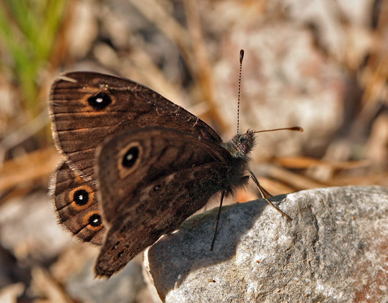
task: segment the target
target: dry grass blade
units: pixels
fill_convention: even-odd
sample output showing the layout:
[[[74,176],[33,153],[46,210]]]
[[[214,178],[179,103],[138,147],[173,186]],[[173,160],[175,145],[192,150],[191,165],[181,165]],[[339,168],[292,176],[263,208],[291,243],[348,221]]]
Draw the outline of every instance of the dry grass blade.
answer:
[[[151,58],[148,53],[141,49],[134,46],[130,54],[130,61],[138,68],[127,70],[123,70],[123,75],[129,72],[133,74],[128,76],[132,79],[144,79],[143,83],[149,83],[149,86],[158,92],[165,96],[168,96],[168,99],[180,105],[183,105],[183,98],[179,91],[177,87],[171,84],[171,81],[168,81],[165,74],[154,62]]]
[[[189,36],[186,30],[162,7],[158,1],[152,0],[145,0],[141,1],[133,0],[128,0],[131,4],[137,8],[149,21],[157,26],[161,32],[162,32],[178,46],[182,52],[182,55],[186,63],[190,68],[191,70],[195,70],[195,65],[191,51],[189,46],[190,44],[187,38]]]
[[[371,161],[367,160],[353,161],[347,161],[339,162],[329,161],[307,157],[283,157],[281,158],[277,158],[272,161],[286,168],[293,169],[305,169],[313,167],[324,166],[334,169],[349,169],[366,167],[371,165]]]
[[[267,178],[260,178],[260,184],[269,192],[274,195],[277,195],[290,193],[295,191],[295,189],[294,188],[283,183],[277,180],[275,180]]]
[[[4,163],[0,178],[0,191],[4,191],[8,189],[12,188],[21,184],[27,184],[32,181],[38,180],[51,174],[55,169],[60,159],[60,157],[57,152],[53,147],[52,147],[30,153],[26,155]]]
[[[47,125],[49,119],[47,109],[45,109],[34,119],[30,122],[23,126],[18,130],[11,133],[3,139],[0,143],[0,170],[1,170],[4,158],[5,153],[10,149],[19,144],[23,141],[35,134]]]
[[[331,186],[335,186],[358,185],[378,185],[388,187],[388,175],[387,171],[382,173],[368,174],[353,176],[346,176],[333,178],[327,181],[327,185]]]
[[[25,288],[24,284],[22,283],[17,283],[15,284],[9,285],[5,287],[0,290],[0,302],[3,303],[14,303],[18,302],[17,298],[22,294]]]
[[[196,77],[199,84],[200,82],[205,99],[209,105],[209,110],[210,114],[214,119],[222,133],[227,130],[225,120],[220,116],[215,99],[215,86],[210,62],[208,56],[201,26],[200,16],[198,10],[198,5],[196,1],[184,0],[189,32],[191,39],[194,56],[198,65],[196,72]]]
[[[270,177],[274,179],[279,180],[297,189],[307,189],[320,187],[324,186],[324,184],[314,181],[309,178],[300,175],[279,167],[274,166],[270,166],[267,171],[268,178],[269,177]]]
[[[48,302],[57,303],[75,303],[66,292],[59,284],[50,274],[48,271],[41,267],[35,267],[32,271],[33,280],[33,284],[36,291],[44,295],[48,300]]]

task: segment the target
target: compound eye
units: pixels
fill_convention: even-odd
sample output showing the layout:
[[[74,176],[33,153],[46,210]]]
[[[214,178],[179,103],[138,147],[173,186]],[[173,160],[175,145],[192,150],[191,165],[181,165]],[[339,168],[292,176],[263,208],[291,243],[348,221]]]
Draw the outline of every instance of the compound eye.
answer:
[[[249,152],[249,148],[248,144],[244,142],[245,143],[241,143],[240,146],[240,148],[245,154]]]

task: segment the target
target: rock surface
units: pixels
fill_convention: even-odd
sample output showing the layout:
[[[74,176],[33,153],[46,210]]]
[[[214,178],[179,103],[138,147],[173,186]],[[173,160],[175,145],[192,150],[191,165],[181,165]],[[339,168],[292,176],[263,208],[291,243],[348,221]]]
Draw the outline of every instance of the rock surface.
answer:
[[[145,265],[161,299],[166,302],[388,302],[388,254],[387,246],[388,224],[388,189],[380,187],[359,187],[351,186],[347,187],[308,190],[271,198],[286,212],[294,218],[292,222],[287,221],[274,209],[261,200],[224,207],[222,211],[219,230],[213,251],[209,250],[213,234],[217,210],[212,210],[187,220],[178,231],[163,237],[145,253]]]

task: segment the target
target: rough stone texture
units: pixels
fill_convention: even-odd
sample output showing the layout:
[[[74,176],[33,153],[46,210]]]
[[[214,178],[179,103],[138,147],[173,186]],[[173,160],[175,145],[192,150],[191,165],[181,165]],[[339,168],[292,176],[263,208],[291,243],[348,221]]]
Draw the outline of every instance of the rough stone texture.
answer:
[[[213,210],[194,217],[184,223],[178,231],[163,237],[145,253],[145,261],[148,271],[162,300],[166,302],[388,302],[388,259],[387,246],[388,224],[388,189],[380,187],[352,187],[316,189],[274,197],[271,201],[280,202],[280,207],[294,218],[292,222],[287,221],[274,209],[261,200],[224,207],[222,212],[219,231],[213,252],[209,251],[217,211]]]

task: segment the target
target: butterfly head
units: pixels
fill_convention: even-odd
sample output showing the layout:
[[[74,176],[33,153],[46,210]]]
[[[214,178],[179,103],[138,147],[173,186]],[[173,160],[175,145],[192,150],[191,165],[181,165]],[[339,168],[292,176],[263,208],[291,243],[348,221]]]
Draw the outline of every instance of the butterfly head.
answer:
[[[249,129],[246,133],[242,134],[238,134],[234,136],[232,140],[223,144],[224,148],[225,148],[230,152],[233,157],[247,161],[250,157],[248,156],[252,149],[255,143],[254,132],[250,130]]]

